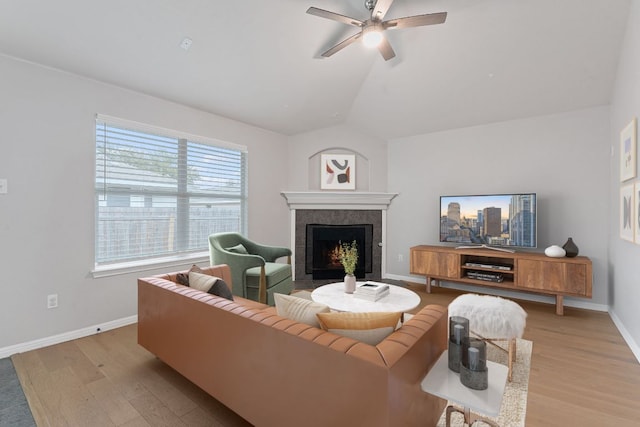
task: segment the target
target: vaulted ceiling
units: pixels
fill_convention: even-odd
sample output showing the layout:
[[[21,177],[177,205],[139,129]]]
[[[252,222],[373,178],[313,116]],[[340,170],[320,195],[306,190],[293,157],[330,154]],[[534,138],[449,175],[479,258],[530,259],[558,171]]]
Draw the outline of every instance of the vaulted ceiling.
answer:
[[[363,0],[28,0],[0,0],[0,52],[9,55],[180,103],[288,135],[340,124],[348,124],[385,139],[609,104],[631,0],[394,0],[386,18],[447,11],[445,24],[385,31],[397,57],[385,62],[378,52],[356,43],[328,58],[320,58],[321,52],[358,31],[353,27],[304,13],[311,5],[362,20],[369,18]],[[185,36],[194,41],[188,51],[179,47]]]

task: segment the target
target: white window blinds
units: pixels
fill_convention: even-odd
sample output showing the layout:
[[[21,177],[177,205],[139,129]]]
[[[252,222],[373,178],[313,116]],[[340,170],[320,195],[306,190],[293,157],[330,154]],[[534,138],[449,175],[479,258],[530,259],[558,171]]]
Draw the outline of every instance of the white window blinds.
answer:
[[[245,233],[247,212],[246,151],[244,147],[192,136],[172,131],[98,115],[96,122],[96,217],[95,238],[96,242],[95,261],[97,266],[208,251],[208,237],[211,233],[227,231]]]

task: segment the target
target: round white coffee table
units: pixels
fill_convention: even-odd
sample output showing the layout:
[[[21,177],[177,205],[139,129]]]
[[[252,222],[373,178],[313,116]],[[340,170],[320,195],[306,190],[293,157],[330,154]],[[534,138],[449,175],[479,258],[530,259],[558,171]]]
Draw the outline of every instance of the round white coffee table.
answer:
[[[316,288],[311,294],[313,301],[324,304],[337,311],[352,312],[407,312],[417,307],[420,303],[420,297],[414,292],[408,289],[398,286],[389,284],[389,294],[378,301],[369,301],[344,292],[344,282],[336,282]],[[357,282],[356,287],[365,283],[366,282]]]

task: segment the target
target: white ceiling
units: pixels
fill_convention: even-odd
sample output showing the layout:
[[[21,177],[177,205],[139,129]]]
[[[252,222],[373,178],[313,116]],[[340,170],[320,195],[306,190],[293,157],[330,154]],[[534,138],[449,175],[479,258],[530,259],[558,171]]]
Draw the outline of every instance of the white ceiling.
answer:
[[[356,43],[326,59],[318,57],[321,52],[356,32],[356,28],[304,13],[310,5],[360,19],[368,18],[363,0],[56,0],[0,0],[0,49],[2,53],[153,95],[288,135],[344,123],[387,139],[479,124],[609,104],[629,8],[629,0],[395,0],[386,18],[448,11],[446,24],[385,32],[398,56],[386,63],[378,53]],[[179,47],[184,36],[194,40],[189,52]]]

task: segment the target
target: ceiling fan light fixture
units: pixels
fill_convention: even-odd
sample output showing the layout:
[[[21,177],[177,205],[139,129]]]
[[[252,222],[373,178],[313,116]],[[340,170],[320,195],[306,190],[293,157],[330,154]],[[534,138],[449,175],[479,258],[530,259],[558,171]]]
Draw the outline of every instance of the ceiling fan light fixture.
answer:
[[[381,29],[377,26],[373,25],[363,30],[363,43],[366,47],[370,48],[374,48],[379,46],[383,39],[383,35]]]
[[[370,18],[365,20],[359,20],[337,13],[314,7],[309,7],[306,13],[359,28],[359,32],[341,41],[321,54],[322,57],[329,57],[357,41],[362,40],[362,44],[369,48],[376,48],[386,61],[395,57],[395,53],[388,39],[384,39],[383,31],[392,28],[408,28],[445,23],[447,12],[436,13],[408,16],[400,18],[384,20],[386,14],[395,0],[364,0],[365,6],[370,13]]]

